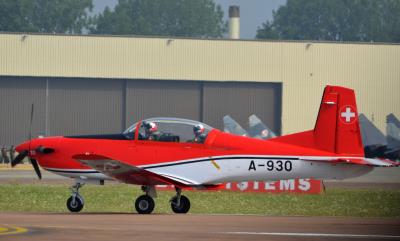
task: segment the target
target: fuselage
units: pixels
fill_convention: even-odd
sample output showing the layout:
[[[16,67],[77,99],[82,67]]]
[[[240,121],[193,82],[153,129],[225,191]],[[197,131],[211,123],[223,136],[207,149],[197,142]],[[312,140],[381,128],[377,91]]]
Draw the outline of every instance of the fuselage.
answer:
[[[38,161],[43,168],[54,173],[68,177],[105,180],[110,178],[72,158],[77,154],[93,154],[105,156],[115,160],[165,176],[178,177],[184,182],[192,185],[209,184],[236,181],[262,181],[301,178],[332,179],[340,179],[360,176],[372,170],[370,166],[325,163],[312,160],[333,157],[343,157],[338,154],[311,148],[283,143],[256,139],[233,135],[214,129],[208,135],[204,143],[191,143],[136,140],[100,137],[53,137],[33,139],[30,144],[30,150],[35,150],[40,146],[54,149],[53,153],[47,154],[31,151],[30,156]],[[27,149],[28,142],[17,147],[17,151]]]

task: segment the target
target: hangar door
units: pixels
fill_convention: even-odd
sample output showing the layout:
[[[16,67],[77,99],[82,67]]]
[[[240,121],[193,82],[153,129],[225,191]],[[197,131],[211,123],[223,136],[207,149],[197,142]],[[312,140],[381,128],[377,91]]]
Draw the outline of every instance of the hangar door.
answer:
[[[34,112],[32,126],[32,136],[37,136],[38,134],[42,134],[45,127],[44,119],[46,102],[45,98],[46,88],[46,82],[45,78],[22,77],[0,76],[0,148],[4,145],[9,146],[12,144],[14,145],[28,139],[30,128],[31,105],[34,103]]]
[[[204,82],[203,89],[203,121],[208,124],[219,129],[223,130],[223,124],[222,120],[223,116],[228,114],[240,124],[244,129],[248,129],[248,117],[254,113],[277,134],[281,134],[281,96],[282,88],[281,83],[253,83],[243,82],[239,83],[235,82]]]
[[[139,120],[151,117],[175,117],[198,120],[201,120],[201,82],[187,81],[176,81],[142,80],[127,80],[126,99],[126,126],[129,126]]]
[[[51,78],[49,82],[48,104],[49,118],[48,130],[50,135],[74,135],[104,133],[119,133],[123,128],[123,106],[124,80],[69,78]]]

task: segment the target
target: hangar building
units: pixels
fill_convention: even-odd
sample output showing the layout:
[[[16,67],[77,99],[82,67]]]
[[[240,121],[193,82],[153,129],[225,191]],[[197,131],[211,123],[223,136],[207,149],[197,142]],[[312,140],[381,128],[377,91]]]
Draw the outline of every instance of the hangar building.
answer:
[[[28,137],[31,102],[34,103],[33,135],[64,135],[120,132],[140,119],[158,116],[167,116],[196,119],[218,128],[222,128],[222,116],[229,114],[246,128],[248,116],[254,113],[279,134],[286,134],[313,128],[325,84],[336,84],[356,89],[359,112],[365,113],[383,131],[385,127],[385,117],[390,112],[400,117],[400,45],[371,43],[294,42],[220,39],[196,39],[129,36],[111,36],[16,34],[1,33],[0,41],[0,145],[17,144]]]

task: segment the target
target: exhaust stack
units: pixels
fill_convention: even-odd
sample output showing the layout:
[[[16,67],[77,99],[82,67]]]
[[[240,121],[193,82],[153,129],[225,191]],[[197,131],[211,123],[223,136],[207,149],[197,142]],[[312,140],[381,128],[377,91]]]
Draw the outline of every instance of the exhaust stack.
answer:
[[[239,39],[240,37],[240,11],[239,6],[234,5],[229,7],[229,38],[232,39]]]

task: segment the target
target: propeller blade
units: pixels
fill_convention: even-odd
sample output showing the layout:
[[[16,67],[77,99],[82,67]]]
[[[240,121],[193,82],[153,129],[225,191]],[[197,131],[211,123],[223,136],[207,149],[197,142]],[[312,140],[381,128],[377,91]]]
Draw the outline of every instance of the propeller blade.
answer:
[[[11,165],[12,167],[16,166],[16,165],[21,163],[24,158],[28,155],[28,151],[26,150],[23,151],[16,156],[16,158],[11,161]]]
[[[43,178],[42,177],[41,172],[39,168],[39,166],[36,160],[34,159],[30,159],[32,165],[39,179]]]
[[[15,154],[16,150],[15,152],[15,147],[12,145],[9,150],[10,158],[12,160],[16,159],[15,158]]]
[[[30,118],[30,122],[29,137],[29,152],[30,150],[30,143],[32,139],[32,126],[33,122],[34,108],[34,103],[32,103],[31,108]]]

